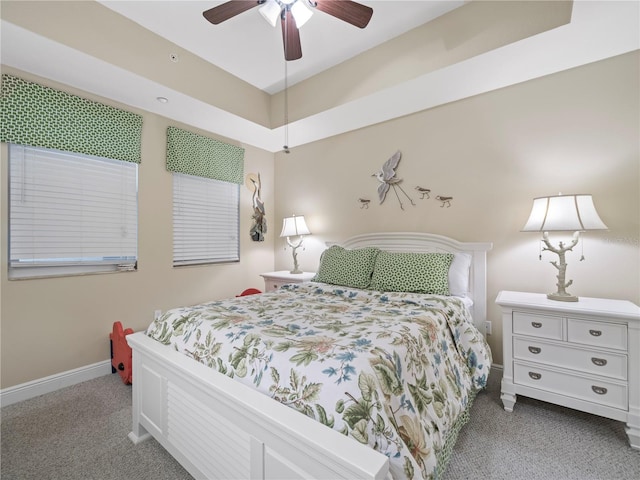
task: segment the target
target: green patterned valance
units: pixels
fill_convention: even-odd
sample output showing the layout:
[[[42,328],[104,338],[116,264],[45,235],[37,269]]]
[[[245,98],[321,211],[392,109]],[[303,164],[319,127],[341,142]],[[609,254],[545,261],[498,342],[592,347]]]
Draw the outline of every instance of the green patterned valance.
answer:
[[[228,144],[200,135],[173,127],[167,127],[167,170],[175,172],[225,181],[239,184],[243,184],[243,170],[244,152],[243,148]]]
[[[21,79],[7,74],[3,74],[0,101],[0,141],[32,146],[48,148],[85,154],[138,163],[141,158],[141,141],[142,117],[138,115]]]

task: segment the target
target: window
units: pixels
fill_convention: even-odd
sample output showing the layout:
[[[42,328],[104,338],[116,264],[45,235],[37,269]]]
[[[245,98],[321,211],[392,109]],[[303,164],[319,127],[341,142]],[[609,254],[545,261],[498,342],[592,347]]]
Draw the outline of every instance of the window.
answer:
[[[178,173],[173,173],[173,266],[239,261],[239,204],[240,186],[234,183]]]
[[[135,163],[49,149],[9,144],[9,278],[21,278],[135,269],[137,257],[137,167]]]

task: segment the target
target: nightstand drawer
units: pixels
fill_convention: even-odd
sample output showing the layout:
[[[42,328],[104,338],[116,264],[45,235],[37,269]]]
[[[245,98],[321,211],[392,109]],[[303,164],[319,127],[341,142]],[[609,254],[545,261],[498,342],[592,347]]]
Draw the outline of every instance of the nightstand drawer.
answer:
[[[280,281],[278,281],[265,279],[265,290],[268,292],[276,290],[285,285],[292,282]]]
[[[624,324],[600,322],[568,318],[568,341],[570,342],[596,346],[606,348],[612,348],[627,351],[627,325]]]
[[[562,317],[538,315],[515,311],[513,311],[513,330],[514,334],[520,334],[546,338],[559,340],[563,339],[562,331],[563,323]]]
[[[607,406],[624,410],[628,410],[628,400],[627,385],[623,383],[617,383],[604,380],[574,375],[528,364],[520,364],[514,361],[514,383],[550,392],[584,400]]]
[[[627,355],[608,352],[598,352],[582,348],[575,348],[554,343],[547,343],[529,338],[513,337],[513,355],[516,359],[573,369],[582,372],[599,375],[621,380],[627,380]]]

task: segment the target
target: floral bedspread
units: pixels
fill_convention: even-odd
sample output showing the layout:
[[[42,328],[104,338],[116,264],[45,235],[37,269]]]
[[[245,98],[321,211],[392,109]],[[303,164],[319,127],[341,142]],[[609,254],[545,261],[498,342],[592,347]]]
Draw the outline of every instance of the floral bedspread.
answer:
[[[477,391],[485,386],[491,362],[490,350],[483,337],[472,324],[470,314],[459,298],[432,295],[367,291],[311,282],[286,286],[274,292],[219,301],[167,311],[149,326],[147,335],[217,370],[246,384],[389,457],[392,478],[436,478],[437,453],[442,449],[448,433]]]

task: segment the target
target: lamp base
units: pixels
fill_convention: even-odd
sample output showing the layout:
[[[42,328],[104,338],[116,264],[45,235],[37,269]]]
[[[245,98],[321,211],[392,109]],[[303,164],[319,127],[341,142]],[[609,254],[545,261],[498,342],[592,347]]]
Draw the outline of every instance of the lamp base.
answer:
[[[580,300],[577,296],[571,295],[567,293],[563,294],[556,292],[557,293],[547,294],[547,298],[551,300],[557,301],[572,302],[576,302]]]
[[[291,274],[301,274],[304,272],[299,269],[295,269],[288,272]]]

